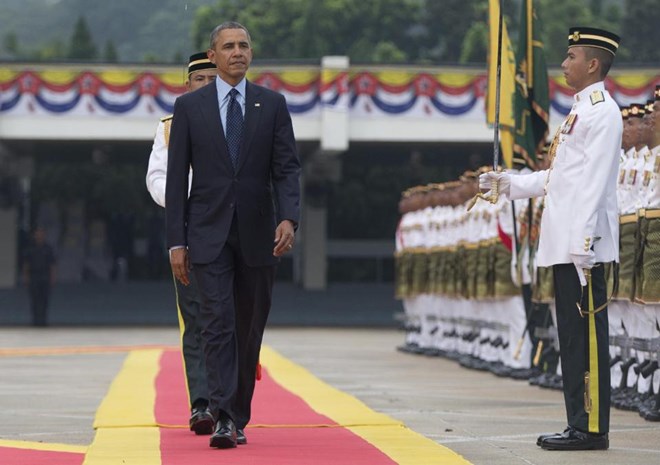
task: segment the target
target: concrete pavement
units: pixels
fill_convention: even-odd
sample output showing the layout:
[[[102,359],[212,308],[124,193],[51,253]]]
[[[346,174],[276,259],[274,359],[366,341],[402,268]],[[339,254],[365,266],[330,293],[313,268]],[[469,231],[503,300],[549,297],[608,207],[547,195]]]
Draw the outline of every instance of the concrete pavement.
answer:
[[[357,397],[373,409],[403,421],[412,429],[454,450],[476,465],[557,464],[567,461],[587,465],[660,463],[660,423],[647,423],[635,413],[612,410],[610,450],[606,452],[546,452],[534,445],[538,433],[560,431],[565,425],[563,402],[560,392],[543,390],[520,381],[498,378],[489,373],[470,371],[451,361],[399,353],[394,348],[403,341],[403,334],[391,330],[271,328],[267,332],[265,342],[291,360],[301,365],[326,382]],[[0,439],[52,442],[82,445],[90,444],[94,436],[92,423],[95,411],[126,356],[126,352],[22,356],[0,352]],[[61,347],[157,344],[176,345],[180,337],[176,328],[60,328],[48,329],[0,328],[0,349],[12,347]]]

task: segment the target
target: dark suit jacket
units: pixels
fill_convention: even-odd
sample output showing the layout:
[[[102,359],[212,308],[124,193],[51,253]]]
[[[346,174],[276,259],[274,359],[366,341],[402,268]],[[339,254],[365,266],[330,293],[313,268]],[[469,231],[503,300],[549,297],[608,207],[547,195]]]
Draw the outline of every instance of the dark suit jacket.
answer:
[[[283,96],[260,86],[247,82],[243,140],[236,174],[230,160],[220,117],[216,85],[212,83],[194,92],[180,96],[175,103],[170,135],[166,189],[167,246],[188,245],[191,263],[206,264],[218,257],[225,242],[235,214],[242,252],[247,266],[263,266],[277,263],[277,258],[273,256],[274,234],[277,224],[285,218],[298,224],[300,188],[299,184],[300,164],[297,155],[291,119]],[[193,171],[192,184],[188,198],[188,178],[189,166]]]

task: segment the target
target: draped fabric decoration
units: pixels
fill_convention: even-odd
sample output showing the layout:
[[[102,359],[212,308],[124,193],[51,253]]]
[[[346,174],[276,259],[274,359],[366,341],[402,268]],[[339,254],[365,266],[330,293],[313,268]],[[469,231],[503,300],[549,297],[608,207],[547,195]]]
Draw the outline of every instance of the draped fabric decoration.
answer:
[[[641,72],[636,72],[628,74],[618,74],[612,77],[606,79],[605,86],[612,96],[620,106],[629,106],[633,103],[638,102],[645,102],[652,97],[653,90],[657,84],[660,84],[660,76],[653,71],[649,71],[647,75]],[[569,113],[574,101],[573,97],[574,93],[572,89],[566,86],[565,82],[563,77],[556,76],[550,79],[549,82],[551,101],[551,109],[562,115],[566,115]]]
[[[290,111],[296,117],[317,117],[321,108],[349,108],[351,116],[360,118],[379,117],[436,118],[461,118],[484,121],[485,115],[485,95],[487,80],[485,72],[468,70],[448,71],[440,69],[408,70],[397,68],[351,68],[349,73],[320,69],[316,67],[293,67],[272,70],[256,69],[248,74],[249,79],[285,95]],[[55,116],[60,115],[88,117],[158,117],[172,112],[175,99],[185,90],[180,72],[144,73],[119,68],[102,70],[80,70],[54,67],[49,70],[0,68],[0,115],[25,116]],[[636,71],[620,73],[607,81],[606,86],[621,106],[637,101],[644,101],[651,96],[655,85],[660,83],[660,76],[656,71]],[[551,109],[560,116],[567,114],[572,104],[573,91],[564,84],[563,76],[550,78]]]

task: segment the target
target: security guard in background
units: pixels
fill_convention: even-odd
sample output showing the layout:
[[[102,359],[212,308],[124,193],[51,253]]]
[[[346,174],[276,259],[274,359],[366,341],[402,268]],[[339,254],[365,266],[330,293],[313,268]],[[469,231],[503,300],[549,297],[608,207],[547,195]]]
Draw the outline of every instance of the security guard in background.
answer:
[[[33,234],[33,242],[26,252],[23,261],[23,270],[25,283],[29,290],[31,312],[32,314],[32,325],[39,327],[47,326],[48,322],[47,316],[49,299],[55,278],[55,258],[52,247],[46,241],[46,231],[41,227],[35,227]]]
[[[214,426],[214,420],[208,408],[208,395],[207,380],[203,355],[198,317],[201,300],[193,274],[190,273],[190,286],[184,286],[175,279],[175,287],[180,327],[182,334],[182,348],[191,413],[189,424],[191,430],[198,434],[212,434]],[[172,120],[172,115],[160,119],[149,160],[146,181],[147,187],[154,201],[161,207],[165,207],[165,193],[169,136],[169,131]],[[214,81],[217,74],[216,65],[208,59],[206,51],[190,55],[186,85],[188,92],[196,90]]]
[[[606,90],[603,82],[613,61],[620,39],[616,34],[594,28],[574,27],[569,30],[567,56],[562,65],[567,84],[576,91],[573,107],[555,135],[550,151],[551,168],[526,175],[514,175],[493,171],[480,175],[480,188],[489,189],[498,182],[500,191],[512,199],[545,196],[537,258],[538,267],[553,267],[556,307],[565,403],[569,427],[562,433],[541,435],[536,444],[546,450],[603,450],[608,448],[610,397],[608,338],[607,294],[603,263],[619,261],[619,231],[616,190],[622,133],[622,122],[619,107]]]

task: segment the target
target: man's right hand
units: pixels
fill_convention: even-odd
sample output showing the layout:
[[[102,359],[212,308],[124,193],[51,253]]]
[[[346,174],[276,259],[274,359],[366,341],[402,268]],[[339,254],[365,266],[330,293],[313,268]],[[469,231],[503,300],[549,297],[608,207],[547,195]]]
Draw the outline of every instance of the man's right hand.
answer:
[[[499,194],[509,195],[510,186],[511,182],[509,173],[490,171],[483,173],[479,176],[479,188],[482,190],[492,190],[493,184],[498,183],[499,185]]]
[[[188,253],[185,247],[170,249],[170,262],[173,273],[176,279],[184,285],[188,286],[190,282],[189,279],[189,271],[190,267]]]

